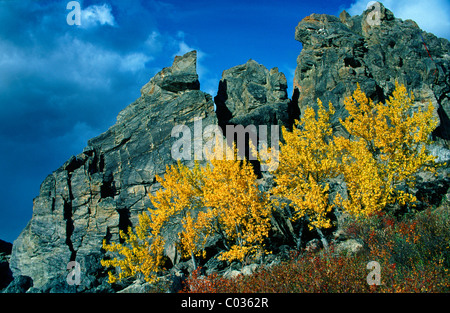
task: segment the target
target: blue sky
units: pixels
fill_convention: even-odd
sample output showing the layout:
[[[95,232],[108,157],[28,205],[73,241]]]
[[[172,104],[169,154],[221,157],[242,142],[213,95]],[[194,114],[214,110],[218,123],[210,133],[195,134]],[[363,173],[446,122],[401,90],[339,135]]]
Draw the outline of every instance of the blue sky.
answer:
[[[0,0],[0,239],[12,242],[31,218],[33,198],[38,195],[40,184],[46,176],[59,167],[71,156],[81,152],[89,139],[105,131],[114,123],[118,112],[139,97],[141,87],[162,68],[171,65],[174,57],[194,49],[198,51],[198,69],[202,90],[215,96],[222,71],[245,62],[251,58],[269,68],[278,67],[286,76],[291,87],[297,57],[301,50],[301,44],[294,39],[295,27],[302,18],[315,12],[338,15],[344,8],[352,14],[361,14],[369,1],[317,1],[234,0],[228,1],[174,1],[170,0],[152,1],[134,0],[128,1],[110,0],[80,1],[82,17],[80,26],[69,26],[66,21],[68,1]],[[432,32],[441,37],[450,38],[450,5],[448,0],[388,0],[383,2],[397,17],[414,19],[422,29]]]

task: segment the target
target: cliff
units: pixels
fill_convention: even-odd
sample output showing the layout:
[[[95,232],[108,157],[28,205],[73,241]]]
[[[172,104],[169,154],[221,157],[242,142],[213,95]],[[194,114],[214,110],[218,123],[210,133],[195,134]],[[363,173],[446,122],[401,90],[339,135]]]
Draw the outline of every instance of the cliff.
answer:
[[[307,106],[316,104],[317,97],[325,103],[332,102],[337,110],[334,121],[336,131],[345,135],[338,122],[338,118],[347,116],[342,101],[354,91],[357,82],[373,100],[382,101],[390,95],[396,78],[415,94],[417,106],[430,101],[435,105],[440,124],[434,133],[437,144],[434,151],[444,160],[449,158],[448,148],[450,137],[450,80],[449,76],[450,46],[448,41],[423,31],[413,21],[396,19],[389,10],[380,5],[380,25],[371,25],[368,21],[369,10],[357,16],[349,16],[344,10],[339,17],[315,13],[303,19],[296,28],[294,38],[304,44],[297,61],[292,99],[288,98],[286,77],[275,68],[270,70],[252,60],[224,71],[215,98],[201,91],[196,68],[196,51],[175,58],[173,65],[160,71],[141,90],[141,96],[119,113],[116,123],[104,133],[90,140],[83,152],[71,158],[46,178],[40,188],[40,193],[34,200],[32,218],[13,245],[10,266],[15,278],[9,289],[33,292],[47,292],[114,291],[106,281],[106,274],[99,262],[103,258],[102,241],[119,241],[118,232],[136,224],[138,213],[152,206],[147,195],[160,188],[154,176],[164,174],[166,165],[176,162],[171,156],[172,146],[176,139],[171,135],[175,125],[186,125],[192,130],[197,117],[202,119],[202,130],[192,133],[192,140],[206,140],[198,137],[207,125],[282,125],[290,127]],[[83,278],[80,285],[70,285],[65,281],[68,274],[67,266],[70,261],[79,262]],[[164,251],[174,265],[179,261],[173,241],[169,240]],[[442,194],[447,193],[448,185],[444,185]],[[13,289],[23,284],[25,280],[26,288]]]

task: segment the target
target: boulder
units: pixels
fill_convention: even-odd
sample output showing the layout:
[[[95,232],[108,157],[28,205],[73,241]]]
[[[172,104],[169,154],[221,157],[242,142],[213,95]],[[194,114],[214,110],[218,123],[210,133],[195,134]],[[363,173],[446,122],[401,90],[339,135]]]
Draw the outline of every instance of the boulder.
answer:
[[[337,243],[334,250],[336,253],[343,254],[349,256],[354,256],[359,254],[363,252],[364,248],[363,244],[362,244],[358,241],[355,239],[350,239]]]

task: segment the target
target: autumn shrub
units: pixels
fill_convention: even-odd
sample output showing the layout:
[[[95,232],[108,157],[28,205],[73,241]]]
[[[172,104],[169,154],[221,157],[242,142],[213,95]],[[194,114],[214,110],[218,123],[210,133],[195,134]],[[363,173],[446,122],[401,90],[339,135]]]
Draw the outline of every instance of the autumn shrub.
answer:
[[[229,293],[227,292],[240,293],[289,293],[318,292],[363,292],[371,290],[365,280],[367,273],[364,262],[358,258],[349,259],[342,255],[336,255],[332,254],[324,255],[314,255],[310,254],[297,258],[294,257],[288,261],[269,267],[264,267],[249,276],[241,276],[231,279],[226,279],[215,274],[207,276],[199,276],[198,272],[188,278],[184,292]]]
[[[334,112],[333,105],[329,103],[328,111],[323,105],[319,99],[317,113],[310,107],[306,109],[304,114],[300,121],[295,121],[295,126],[291,132],[283,126],[282,131],[284,142],[280,142],[280,160],[278,168],[274,173],[275,186],[272,190],[274,207],[286,207],[293,222],[300,220],[306,221],[309,228],[317,231],[326,247],[327,243],[320,229],[331,227],[331,220],[329,216],[333,209],[333,203],[329,201],[329,179],[338,176],[337,150],[334,143],[331,139],[332,132],[330,118]],[[298,233],[297,242],[301,239],[302,234]]]
[[[401,216],[397,217],[384,213],[379,213],[363,220],[356,220],[345,226],[347,234],[354,238],[359,238],[366,244],[369,249],[371,257],[375,259],[380,259],[390,264],[394,264],[399,269],[409,269],[414,266],[416,269],[425,268],[432,264],[441,264],[443,268],[450,269],[450,221],[449,208],[445,206],[437,209],[428,209],[411,216]]]

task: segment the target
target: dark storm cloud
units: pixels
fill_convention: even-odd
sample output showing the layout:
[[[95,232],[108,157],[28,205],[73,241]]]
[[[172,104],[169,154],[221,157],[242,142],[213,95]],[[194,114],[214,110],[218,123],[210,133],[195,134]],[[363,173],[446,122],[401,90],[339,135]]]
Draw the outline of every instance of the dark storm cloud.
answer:
[[[93,3],[80,1],[86,22],[80,26],[69,26],[66,22],[66,17],[69,12],[66,7],[68,1],[0,1],[0,169],[1,175],[0,190],[2,201],[0,205],[0,238],[12,241],[31,215],[32,198],[38,195],[40,181],[72,155],[80,153],[88,140],[104,131],[113,124],[119,111],[139,96],[139,89],[159,68],[151,63],[161,51],[153,49],[146,42],[152,33],[158,33],[153,15],[156,9],[146,10],[139,1],[123,2],[110,1]]]
[[[81,26],[68,25],[66,19],[70,11],[66,7],[69,1],[55,0],[44,1],[0,0],[0,199],[0,239],[13,241],[24,227],[31,216],[32,200],[39,192],[39,186],[46,176],[63,164],[70,156],[80,153],[89,139],[102,133],[114,124],[117,113],[140,96],[140,88],[162,67],[170,65],[175,54],[197,47],[186,44],[186,37],[173,22],[178,19],[180,12],[176,13],[173,5],[162,1],[121,1],[117,0],[79,1],[82,11]],[[207,71],[202,65],[200,57],[198,67],[204,77]],[[164,30],[157,29],[161,24],[163,19]],[[206,55],[199,50],[199,56]]]
[[[125,99],[131,100],[129,88],[137,83],[144,83],[147,77],[145,64],[153,58],[143,51],[126,49],[114,49],[110,39],[108,46],[99,39],[116,30],[114,26],[93,24],[92,28],[70,27],[65,22],[66,11],[64,6],[58,5],[50,6],[18,1],[20,4],[8,2],[1,7],[0,16],[8,16],[2,22],[0,37],[0,134],[25,139],[32,129],[34,138],[46,138],[50,135],[45,124],[52,124],[59,135],[70,131],[77,122],[83,122],[94,128],[104,128],[111,118],[101,118],[101,113],[106,111],[105,116],[112,116],[123,107]],[[25,18],[23,23],[17,21],[18,16],[31,18]],[[109,101],[101,101],[103,97],[113,96]],[[101,30],[105,35],[101,36]]]

